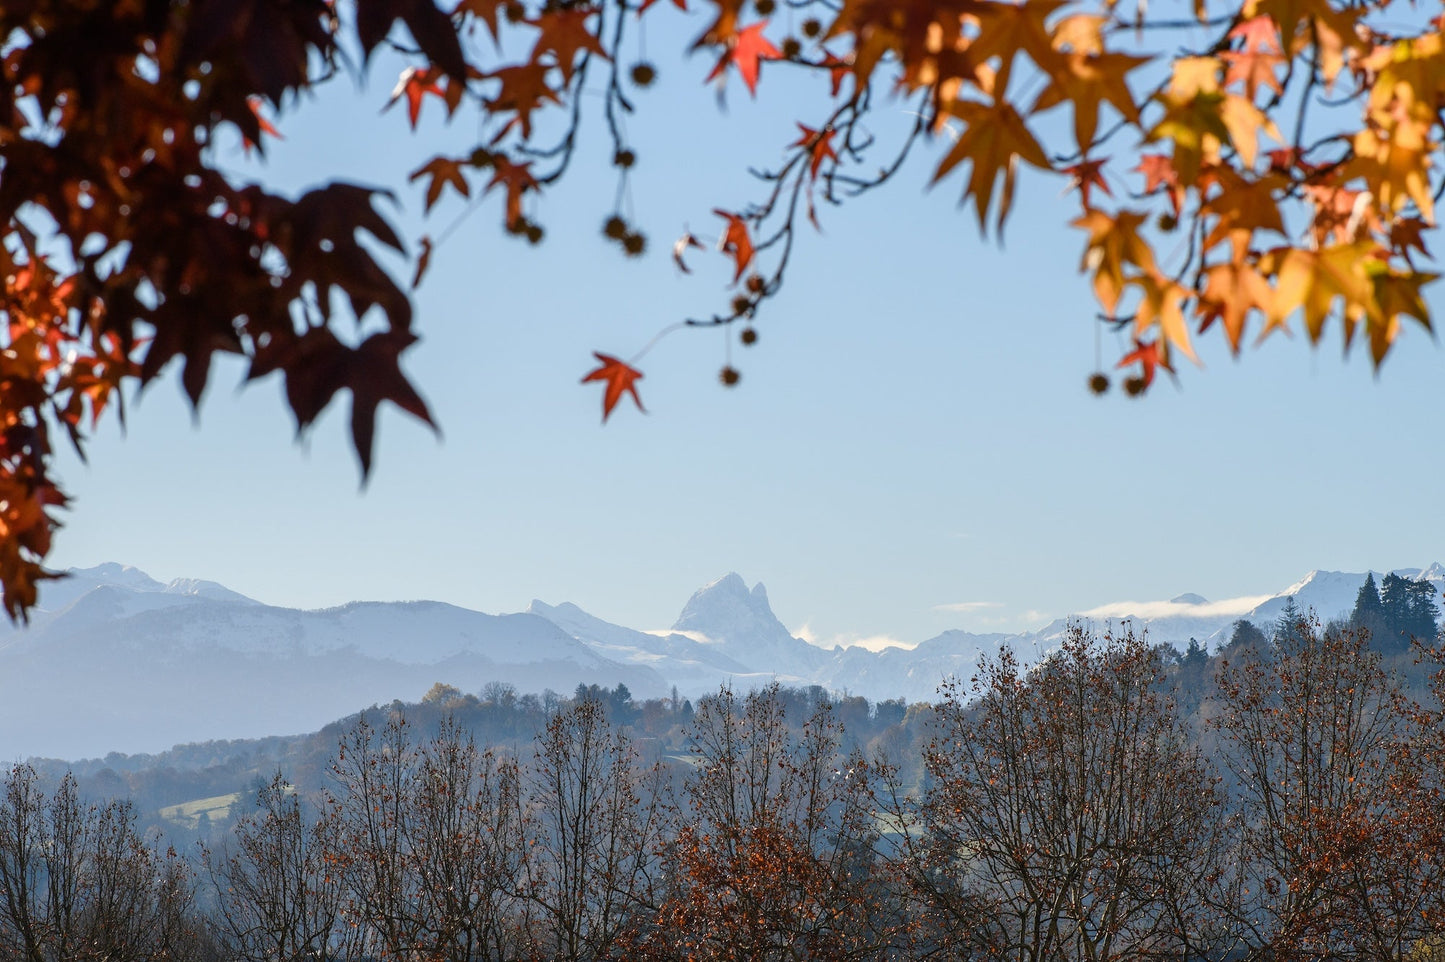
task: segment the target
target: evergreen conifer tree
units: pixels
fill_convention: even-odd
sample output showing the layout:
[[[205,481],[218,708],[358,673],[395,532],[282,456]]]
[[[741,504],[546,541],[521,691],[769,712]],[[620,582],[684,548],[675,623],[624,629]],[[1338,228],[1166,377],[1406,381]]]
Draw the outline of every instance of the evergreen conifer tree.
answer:
[[[1379,592],[1371,571],[1358,591],[1354,607],[1348,620],[1351,628],[1368,632],[1370,645],[1377,647],[1386,642],[1390,634]]]
[[[1303,640],[1310,631],[1306,615],[1298,606],[1293,596],[1288,596],[1284,608],[1275,623],[1271,639],[1276,647],[1289,648],[1295,643]]]

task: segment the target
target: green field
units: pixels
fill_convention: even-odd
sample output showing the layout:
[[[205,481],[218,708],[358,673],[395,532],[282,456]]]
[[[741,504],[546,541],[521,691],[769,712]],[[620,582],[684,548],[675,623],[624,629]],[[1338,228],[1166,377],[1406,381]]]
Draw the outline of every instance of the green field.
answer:
[[[161,817],[169,823],[194,830],[198,825],[201,815],[206,815],[211,822],[228,821],[233,806],[241,800],[241,793],[237,792],[224,795],[196,799],[175,805],[163,807],[159,811]]]

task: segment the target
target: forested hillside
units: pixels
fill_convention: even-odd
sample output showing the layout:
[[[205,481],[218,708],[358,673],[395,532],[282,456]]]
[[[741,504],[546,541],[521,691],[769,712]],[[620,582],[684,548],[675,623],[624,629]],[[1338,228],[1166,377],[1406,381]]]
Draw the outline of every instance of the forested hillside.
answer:
[[[8,774],[0,807],[0,945],[0,958],[63,958],[122,913],[147,920],[112,957],[146,959],[598,959],[1095,958],[1427,958],[1445,935],[1445,754],[1438,645],[1417,638],[1408,652],[1351,622],[1321,627],[1292,610],[1274,626],[1237,625],[1230,643],[1212,657],[1197,643],[1181,654],[1129,634],[1094,636],[1079,627],[1042,663],[1026,666],[1004,649],[929,706],[830,698],[819,688],[632,702],[625,689],[580,688],[570,697],[521,695],[500,684],[476,696],[438,685],[421,704],[373,709],[304,739],[178,749],[158,768],[115,757],[66,775],[22,764]],[[249,780],[227,805],[170,808],[171,838],[199,831],[205,843],[169,848],[146,833],[136,801],[85,802],[86,794],[128,783],[158,799],[168,791],[226,788],[222,773]],[[208,755],[225,760],[180,773]]]

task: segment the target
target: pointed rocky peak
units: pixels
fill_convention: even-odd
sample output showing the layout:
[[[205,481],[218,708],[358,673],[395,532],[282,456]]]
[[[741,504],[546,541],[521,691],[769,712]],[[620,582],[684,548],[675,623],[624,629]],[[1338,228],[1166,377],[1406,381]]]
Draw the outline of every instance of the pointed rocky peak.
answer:
[[[769,670],[790,676],[804,671],[826,656],[826,652],[792,636],[772,611],[765,587],[760,583],[750,589],[737,573],[730,574],[701,588],[687,602],[672,629],[693,637],[703,636],[710,644],[719,645],[734,658],[756,670]]]
[[[1196,593],[1185,593],[1170,599],[1171,604],[1184,605],[1201,605],[1208,604],[1207,599]]]
[[[700,632],[720,642],[734,636],[756,634],[760,629],[769,634],[789,634],[771,610],[765,587],[760,583],[750,590],[743,579],[735,571],[703,587],[692,595],[673,626],[673,630]]]

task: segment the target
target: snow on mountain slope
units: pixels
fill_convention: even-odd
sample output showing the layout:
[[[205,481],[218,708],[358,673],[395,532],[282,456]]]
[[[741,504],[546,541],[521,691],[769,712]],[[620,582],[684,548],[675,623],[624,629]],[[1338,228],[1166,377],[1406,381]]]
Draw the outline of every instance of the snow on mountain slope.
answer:
[[[726,683],[744,687],[765,683],[768,678],[729,656],[720,649],[679,633],[657,634],[635,630],[607,622],[570,603],[552,606],[534,599],[527,612],[546,619],[602,656],[624,663],[651,667],[690,697],[713,691]]]
[[[76,758],[111,751],[155,751],[183,741],[308,731],[373,703],[417,699],[438,680],[474,693],[489,681],[509,682],[522,691],[570,690],[579,684],[626,685],[639,697],[662,696],[668,689],[660,675],[646,665],[625,665],[603,657],[541,617],[529,614],[490,615],[436,602],[387,603],[360,602],[326,610],[304,611],[263,605],[224,590],[171,591],[129,568],[125,578],[99,583],[0,646],[0,761],[34,754]]]
[[[759,582],[750,591],[741,577],[735,573],[730,574],[701,588],[689,600],[671,629],[677,633],[695,633],[730,657],[757,670],[766,670],[785,680],[805,681],[828,660],[828,652],[791,635],[771,610],[765,587]]]
[[[946,678],[968,679],[981,656],[1008,644],[1030,662],[1057,644],[1070,620],[1060,619],[1039,632],[1009,635],[949,631],[909,648],[824,650],[791,635],[773,612],[765,588],[730,574],[698,590],[687,602],[670,633],[645,632],[603,621],[573,605],[534,602],[524,614],[491,615],[437,602],[357,602],[331,609],[304,611],[264,605],[214,583],[182,579],[164,585],[134,568],[111,564],[74,572],[71,578],[46,585],[30,628],[0,632],[0,761],[35,754],[69,757],[161,749],[176,742],[312,730],[369,704],[419,698],[437,680],[474,692],[490,681],[510,682],[523,692],[569,691],[578,684],[627,685],[639,699],[665,694],[673,684],[692,698],[726,684],[745,690],[773,679],[881,699],[933,700]],[[1365,573],[1314,571],[1280,592],[1211,602],[1188,592],[1160,602],[1122,602],[1094,607],[1077,616],[1097,627],[1127,619],[1148,628],[1152,640],[1182,645],[1190,636],[1217,647],[1240,617],[1268,629],[1290,597],[1325,620],[1349,613]],[[1445,588],[1445,566],[1396,570]]]
[[[1214,648],[1226,642],[1236,620],[1245,619],[1267,630],[1280,616],[1291,598],[1302,612],[1312,612],[1323,622],[1349,616],[1367,573],[1313,570],[1300,580],[1272,595],[1243,597],[1211,603],[1197,595],[1184,595],[1167,602],[1118,602],[1089,609],[1067,619],[1059,619],[1035,634],[1046,647],[1059,639],[1069,622],[1077,619],[1096,626],[1127,621],[1147,628],[1152,641],[1182,644],[1192,637]],[[1394,574],[1411,579],[1423,577],[1436,585],[1438,594],[1445,590],[1445,567],[1435,562],[1425,569],[1411,568],[1394,569]],[[1445,595],[1436,599],[1445,612]],[[1376,584],[1382,579],[1376,572]]]

